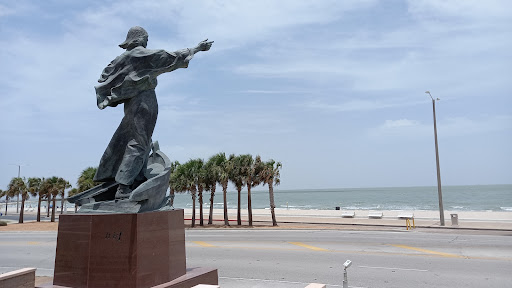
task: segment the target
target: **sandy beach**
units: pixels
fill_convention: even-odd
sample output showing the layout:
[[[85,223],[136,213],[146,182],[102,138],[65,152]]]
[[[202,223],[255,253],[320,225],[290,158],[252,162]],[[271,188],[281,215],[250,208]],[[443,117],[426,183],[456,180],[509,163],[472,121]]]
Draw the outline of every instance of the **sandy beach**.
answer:
[[[406,227],[406,220],[398,216],[413,216],[415,226],[420,227],[441,228],[439,218],[439,211],[417,210],[413,211],[373,210],[352,210],[348,211],[338,210],[309,210],[275,209],[276,218],[280,228],[323,228],[338,229],[335,227],[349,226],[354,229],[370,226]],[[478,211],[445,211],[445,228],[504,230],[512,230],[512,212]],[[0,227],[0,231],[14,230],[56,230],[56,223],[48,223],[49,218],[43,217],[43,223],[34,225],[29,222],[22,225],[14,225],[17,220],[6,220],[11,225]],[[272,225],[270,209],[253,209],[253,223],[255,227],[267,227]],[[220,227],[224,225],[222,209],[214,209],[213,217],[215,226]],[[227,209],[231,226],[236,226],[237,209]],[[242,225],[247,226],[248,222],[248,209],[241,209]],[[184,209],[186,224],[190,224],[193,209]],[[451,214],[457,214],[458,225],[452,225]],[[203,209],[205,225],[208,221],[209,209]],[[382,213],[382,218],[369,218],[369,214]],[[36,215],[36,210],[25,211],[25,215]],[[9,207],[9,215],[15,215],[15,207]],[[196,225],[199,225],[199,209],[196,209]],[[75,208],[68,208],[66,213],[73,214]],[[342,217],[345,213],[354,215],[354,217]]]

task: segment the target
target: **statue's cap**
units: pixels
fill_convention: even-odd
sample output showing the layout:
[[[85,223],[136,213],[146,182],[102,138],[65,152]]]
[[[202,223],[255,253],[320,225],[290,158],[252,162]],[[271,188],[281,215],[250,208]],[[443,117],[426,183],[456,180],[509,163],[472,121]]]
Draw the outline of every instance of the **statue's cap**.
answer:
[[[130,28],[127,34],[126,40],[122,43],[119,46],[124,49],[126,49],[133,43],[139,39],[143,38],[145,35],[147,38],[148,34],[147,31],[143,28],[139,26],[135,26],[131,28]]]

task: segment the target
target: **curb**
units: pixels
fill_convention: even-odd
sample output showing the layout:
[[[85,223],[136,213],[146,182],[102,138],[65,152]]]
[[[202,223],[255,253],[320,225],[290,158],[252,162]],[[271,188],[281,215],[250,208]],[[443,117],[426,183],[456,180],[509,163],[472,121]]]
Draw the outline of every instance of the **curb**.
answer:
[[[308,222],[282,221],[278,221],[278,223],[285,224],[310,225],[331,225],[336,226],[371,227],[394,228],[405,228],[404,225],[369,224],[355,223],[330,223]],[[449,226],[430,226],[416,225],[416,228],[429,229],[441,229],[451,230],[478,231],[501,232],[512,232],[512,229],[486,228],[467,227]],[[209,229],[208,226],[199,226],[197,223],[200,222],[196,219],[196,226],[193,228],[188,226],[187,229],[195,229],[200,228]],[[286,230],[298,230],[294,228],[289,228],[277,226],[276,230],[277,229]],[[271,223],[271,221],[253,220],[253,223]],[[249,229],[269,229],[265,228],[256,226],[253,226]],[[215,229],[231,229],[231,227],[215,227]],[[329,230],[317,228],[318,229],[313,228],[306,228],[304,229],[323,230]],[[189,218],[184,220],[192,221]],[[223,220],[212,220],[215,221],[225,221]],[[241,221],[247,223],[247,220]],[[231,221],[237,221],[236,220],[228,220]],[[232,227],[237,227],[237,225]]]

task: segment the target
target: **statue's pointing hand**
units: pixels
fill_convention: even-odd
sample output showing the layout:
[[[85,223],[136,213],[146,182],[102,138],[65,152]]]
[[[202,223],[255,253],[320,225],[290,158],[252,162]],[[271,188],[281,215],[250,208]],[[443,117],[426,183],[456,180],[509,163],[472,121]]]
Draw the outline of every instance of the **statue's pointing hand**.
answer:
[[[107,98],[106,98],[101,102],[97,104],[99,105],[97,105],[99,109],[103,110],[104,109],[107,107],[109,102]]]
[[[207,38],[206,40],[201,41],[198,45],[197,48],[198,51],[208,51],[211,47],[214,42],[215,41],[210,41],[209,43]]]

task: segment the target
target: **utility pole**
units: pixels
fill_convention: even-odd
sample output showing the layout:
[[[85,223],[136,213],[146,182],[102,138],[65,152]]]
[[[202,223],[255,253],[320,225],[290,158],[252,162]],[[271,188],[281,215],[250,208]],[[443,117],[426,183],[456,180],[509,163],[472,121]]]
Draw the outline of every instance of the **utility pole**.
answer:
[[[434,99],[429,91],[424,92],[427,93],[430,97],[432,101],[433,109],[434,132],[435,140],[436,163],[437,173],[438,198],[439,200],[440,222],[440,226],[445,226],[444,211],[442,198],[441,179],[440,171],[439,156],[438,148],[437,129],[436,121],[435,106],[435,101],[437,100],[441,100],[438,98]]]
[[[25,166],[26,165],[18,164],[9,164],[11,165],[18,166],[18,178],[20,178],[20,176],[21,166]],[[17,196],[17,202],[16,213],[19,213],[19,197],[20,191],[18,191]]]
[[[18,191],[17,196],[17,213],[19,213],[19,196],[20,192],[19,194],[20,191]],[[22,166],[18,165],[18,178],[20,178],[20,173],[21,167]]]

